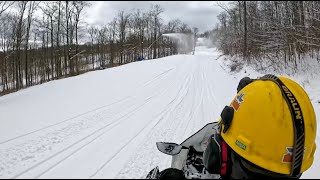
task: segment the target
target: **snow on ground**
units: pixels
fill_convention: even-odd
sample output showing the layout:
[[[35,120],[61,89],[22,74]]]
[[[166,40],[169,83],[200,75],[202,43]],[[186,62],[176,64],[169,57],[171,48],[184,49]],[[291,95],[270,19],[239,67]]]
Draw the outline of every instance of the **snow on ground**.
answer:
[[[155,144],[158,141],[181,142],[207,123],[218,120],[223,107],[229,104],[235,95],[238,82],[245,74],[238,71],[238,75],[229,72],[226,62],[219,59],[220,53],[216,50],[201,46],[196,48],[196,55],[178,55],[147,61],[136,62],[113,68],[92,72],[69,78],[50,82],[22,90],[18,92],[0,97],[0,178],[144,178],[153,167],[159,165],[161,170],[170,166],[171,157],[158,151]],[[311,82],[307,86],[318,116],[319,116],[319,84]],[[315,163],[303,178],[319,178],[319,152],[317,148]],[[318,132],[317,144],[320,138]]]

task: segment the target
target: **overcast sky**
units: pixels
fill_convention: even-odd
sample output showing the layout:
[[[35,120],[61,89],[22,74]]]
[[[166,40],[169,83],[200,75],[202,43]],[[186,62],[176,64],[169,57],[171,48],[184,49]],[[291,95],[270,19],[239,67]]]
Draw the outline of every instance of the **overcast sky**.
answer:
[[[213,28],[218,21],[217,16],[219,13],[223,11],[218,5],[217,7],[217,1],[90,1],[92,5],[85,12],[85,21],[92,25],[97,25],[106,24],[111,21],[117,16],[119,10],[123,10],[126,12],[131,12],[136,9],[147,10],[151,9],[151,4],[158,4],[165,10],[160,16],[166,23],[170,20],[178,18],[183,22],[189,25],[189,27],[198,27],[200,32],[202,32],[213,29]],[[222,2],[225,4],[227,2]]]

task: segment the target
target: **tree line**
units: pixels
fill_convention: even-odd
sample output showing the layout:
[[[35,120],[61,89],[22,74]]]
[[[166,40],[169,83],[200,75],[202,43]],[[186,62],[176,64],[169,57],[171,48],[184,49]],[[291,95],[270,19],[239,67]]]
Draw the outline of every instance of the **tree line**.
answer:
[[[281,63],[284,65],[292,64],[292,69],[297,69],[299,62],[307,59],[306,57],[316,58],[320,62],[319,52],[320,44],[320,2],[316,1],[232,1],[228,6],[220,4],[218,5],[225,10],[218,15],[219,22],[213,30],[206,33],[212,35],[217,42],[218,47],[226,54],[231,55],[241,55],[245,61],[249,63],[255,59],[268,58],[275,63]]]
[[[148,9],[136,9],[131,12],[119,11],[114,19],[102,25],[93,26],[88,25],[83,19],[85,10],[91,7],[90,1],[0,1],[0,8],[0,95],[6,94],[27,87],[57,79],[78,75],[88,71],[107,68],[124,64],[143,59],[153,59],[178,53],[177,44],[169,38],[161,35],[165,33],[192,33],[192,29],[186,24],[177,18],[165,23],[161,16],[164,10],[160,5],[154,4]]]

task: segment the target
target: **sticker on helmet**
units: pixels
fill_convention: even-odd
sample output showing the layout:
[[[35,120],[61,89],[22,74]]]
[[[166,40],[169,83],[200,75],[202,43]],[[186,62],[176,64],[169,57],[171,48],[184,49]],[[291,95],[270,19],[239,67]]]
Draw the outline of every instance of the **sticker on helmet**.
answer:
[[[239,141],[240,140],[235,140],[237,141],[235,142],[237,146],[239,146],[241,149],[246,150],[246,145]]]
[[[293,151],[293,147],[286,147],[286,149],[287,153],[283,155],[282,162],[285,163],[292,163],[293,156],[292,158]],[[306,147],[305,149],[304,147],[304,153],[305,151]]]
[[[291,163],[292,162],[292,158],[293,148],[291,147],[286,147],[286,149],[287,153],[283,155],[282,162],[285,163]]]
[[[233,100],[232,105],[235,111],[236,110],[237,111],[239,109],[240,105],[244,100],[243,98],[245,94],[243,91],[241,94],[237,95],[237,97]]]

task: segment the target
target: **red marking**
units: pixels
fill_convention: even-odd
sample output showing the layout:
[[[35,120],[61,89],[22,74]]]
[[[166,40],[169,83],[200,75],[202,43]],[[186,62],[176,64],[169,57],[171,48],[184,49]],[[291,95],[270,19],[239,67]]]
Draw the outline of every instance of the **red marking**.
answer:
[[[236,111],[238,110],[240,105],[239,104],[235,98],[232,103],[232,105]]]
[[[290,153],[288,153],[284,155],[282,161],[285,163],[291,163],[292,161],[292,154]]]
[[[222,157],[221,168],[220,173],[223,177],[224,176],[227,174],[227,170],[228,154],[228,150],[226,142],[223,140],[221,141],[222,151],[222,155],[221,159]]]

